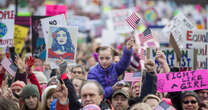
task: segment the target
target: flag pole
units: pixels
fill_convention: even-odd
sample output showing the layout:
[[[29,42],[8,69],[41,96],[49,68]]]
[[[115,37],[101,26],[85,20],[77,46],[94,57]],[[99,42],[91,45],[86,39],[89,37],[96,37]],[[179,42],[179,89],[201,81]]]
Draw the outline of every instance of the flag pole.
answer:
[[[15,0],[15,14],[17,17],[18,11],[18,0]]]

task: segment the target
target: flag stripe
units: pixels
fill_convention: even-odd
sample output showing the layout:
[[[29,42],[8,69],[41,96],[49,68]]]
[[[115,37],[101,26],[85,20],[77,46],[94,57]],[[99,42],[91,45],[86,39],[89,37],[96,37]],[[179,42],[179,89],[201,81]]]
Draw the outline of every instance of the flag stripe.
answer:
[[[131,13],[133,14],[128,17],[127,18],[126,20],[129,25],[135,30],[137,27],[138,22],[139,24],[140,18],[136,15],[135,11],[134,13]]]

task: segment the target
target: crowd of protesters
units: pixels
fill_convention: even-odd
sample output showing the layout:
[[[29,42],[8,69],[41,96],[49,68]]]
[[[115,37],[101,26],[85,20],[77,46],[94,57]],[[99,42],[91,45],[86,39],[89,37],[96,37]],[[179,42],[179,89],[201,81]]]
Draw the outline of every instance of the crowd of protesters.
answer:
[[[159,73],[155,71],[155,62],[151,59],[145,59],[143,69],[140,63],[140,57],[138,53],[138,49],[132,36],[128,37],[125,42],[119,45],[119,48],[107,46],[100,46],[93,37],[86,37],[91,43],[85,43],[85,42],[78,44],[76,61],[76,65],[70,65],[62,59],[57,59],[56,63],[57,67],[53,67],[49,64],[41,59],[30,56],[18,55],[14,56],[13,63],[18,67],[15,76],[11,76],[0,64],[0,110],[154,110],[162,101],[175,108],[175,110],[208,110],[208,89],[197,90],[193,91],[187,91],[163,93],[157,92],[157,74],[172,72],[176,72],[180,69],[176,68],[170,68],[166,60],[166,56],[161,51],[157,50],[155,59],[158,61],[161,66]],[[124,81],[124,72],[136,72],[138,71],[142,71],[142,81],[137,81],[130,83]],[[11,58],[11,53],[0,52],[0,61],[5,57]],[[29,55],[31,53],[31,46],[25,45],[25,49]],[[132,58],[137,62],[136,64],[131,62]]]

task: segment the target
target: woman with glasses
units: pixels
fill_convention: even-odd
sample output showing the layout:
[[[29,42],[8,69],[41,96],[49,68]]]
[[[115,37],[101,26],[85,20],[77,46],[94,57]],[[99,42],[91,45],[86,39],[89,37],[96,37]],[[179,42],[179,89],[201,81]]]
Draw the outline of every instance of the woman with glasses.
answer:
[[[200,99],[198,95],[194,92],[190,91],[187,91],[181,94],[181,98],[182,110],[199,110]]]

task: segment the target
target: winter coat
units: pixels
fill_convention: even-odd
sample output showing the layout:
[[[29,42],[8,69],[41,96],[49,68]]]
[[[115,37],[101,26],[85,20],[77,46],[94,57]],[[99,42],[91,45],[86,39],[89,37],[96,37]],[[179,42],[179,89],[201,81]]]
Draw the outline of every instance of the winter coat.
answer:
[[[127,50],[126,46],[123,51],[123,53],[121,57],[119,62],[117,63],[112,63],[109,67],[105,69],[101,67],[100,63],[99,63],[92,68],[89,72],[88,75],[88,79],[92,80],[96,80],[97,81],[101,84],[104,89],[104,97],[106,98],[110,96],[111,94],[112,96],[113,90],[112,86],[116,83],[119,76],[123,73],[124,73],[124,72],[129,65],[130,63],[130,61],[133,51],[132,49],[128,50]]]

